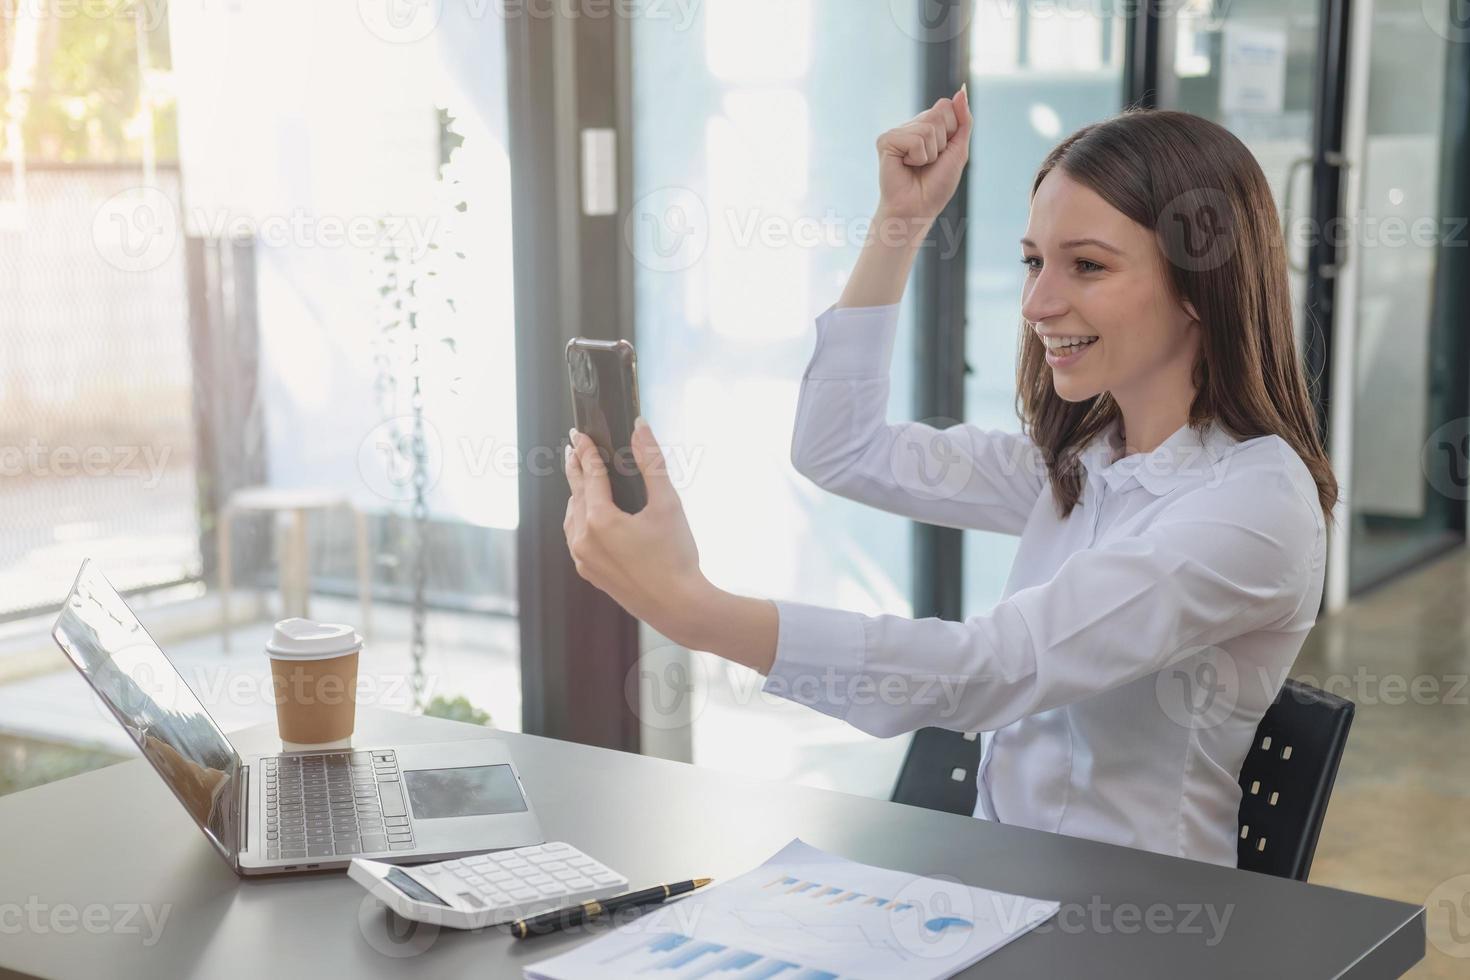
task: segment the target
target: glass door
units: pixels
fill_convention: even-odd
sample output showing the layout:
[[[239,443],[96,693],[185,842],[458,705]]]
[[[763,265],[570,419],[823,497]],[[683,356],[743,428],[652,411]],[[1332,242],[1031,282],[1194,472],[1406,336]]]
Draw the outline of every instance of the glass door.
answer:
[[[1164,25],[1159,88],[1159,105],[1205,117],[1229,129],[1253,152],[1270,185],[1287,234],[1291,286],[1299,350],[1305,350],[1308,257],[1313,221],[1310,202],[1322,0],[1186,0]]]
[[[1446,92],[1464,90],[1450,85],[1448,70],[1466,32],[1452,25],[1450,0],[1377,0],[1359,22],[1372,18],[1359,50],[1366,50],[1359,136],[1348,152],[1356,173],[1348,210],[1349,248],[1356,250],[1350,283],[1352,316],[1342,343],[1352,345],[1350,457],[1349,476],[1350,527],[1347,586],[1351,595],[1464,540],[1466,439],[1463,326],[1449,302],[1456,290],[1445,281],[1454,274],[1440,265],[1463,252],[1466,241],[1463,220],[1454,218],[1452,176],[1464,176],[1444,154],[1446,128],[1468,108],[1446,103]]]

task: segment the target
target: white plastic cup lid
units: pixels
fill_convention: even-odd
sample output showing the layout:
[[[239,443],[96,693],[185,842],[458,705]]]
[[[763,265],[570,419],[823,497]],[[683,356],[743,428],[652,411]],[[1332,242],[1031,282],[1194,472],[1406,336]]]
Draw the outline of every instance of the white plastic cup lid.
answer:
[[[352,627],[345,624],[321,623],[302,618],[290,618],[276,623],[270,640],[266,646],[266,652],[272,657],[278,659],[313,660],[345,655],[361,647],[363,639]]]

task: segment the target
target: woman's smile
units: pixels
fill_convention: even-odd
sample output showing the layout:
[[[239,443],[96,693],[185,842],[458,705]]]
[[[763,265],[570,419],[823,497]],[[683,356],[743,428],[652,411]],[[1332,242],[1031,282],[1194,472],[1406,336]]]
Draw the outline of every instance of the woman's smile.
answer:
[[[1043,338],[1046,348],[1046,363],[1054,368],[1068,367],[1079,361],[1100,339],[1094,336],[1090,338],[1059,338],[1066,343],[1060,343]]]

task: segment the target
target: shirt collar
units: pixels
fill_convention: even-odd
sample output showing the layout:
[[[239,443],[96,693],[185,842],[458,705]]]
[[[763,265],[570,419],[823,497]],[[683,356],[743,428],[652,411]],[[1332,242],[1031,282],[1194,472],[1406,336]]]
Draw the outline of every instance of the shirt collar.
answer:
[[[1238,442],[1213,419],[1205,424],[1203,435],[1187,423],[1173,433],[1151,453],[1135,453],[1117,458],[1125,447],[1119,432],[1122,423],[1116,416],[1079,454],[1091,478],[1104,480],[1114,490],[1123,489],[1135,480],[1154,495],[1162,495],[1178,487],[1201,479],[1215,484],[1223,474],[1223,461],[1228,450]]]

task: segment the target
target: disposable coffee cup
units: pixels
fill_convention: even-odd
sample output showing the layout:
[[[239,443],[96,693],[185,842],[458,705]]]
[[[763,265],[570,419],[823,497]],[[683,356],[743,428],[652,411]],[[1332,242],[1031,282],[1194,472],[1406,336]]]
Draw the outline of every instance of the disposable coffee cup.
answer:
[[[349,739],[355,725],[356,683],[362,638],[350,625],[321,623],[301,618],[292,618],[277,622],[266,648],[272,670],[272,684],[280,737],[284,742],[305,745],[317,745]]]

